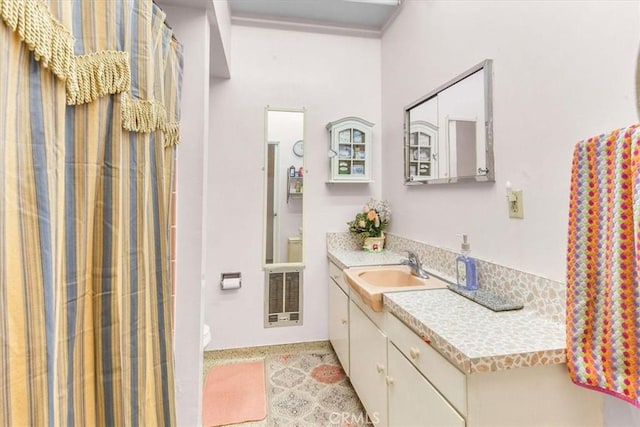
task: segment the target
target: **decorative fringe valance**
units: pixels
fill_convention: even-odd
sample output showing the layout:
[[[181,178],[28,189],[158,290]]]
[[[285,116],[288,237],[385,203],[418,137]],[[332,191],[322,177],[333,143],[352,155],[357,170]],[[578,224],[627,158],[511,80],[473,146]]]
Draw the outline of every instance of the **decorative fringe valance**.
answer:
[[[131,74],[129,66],[129,56],[127,52],[117,51],[103,51],[74,57],[76,73],[76,78],[67,80],[67,105],[78,105],[94,101],[100,97],[112,94],[127,92],[131,86]]]
[[[166,109],[162,104],[156,101],[135,100],[130,98],[128,93],[121,93],[121,105],[122,127],[129,131],[146,133],[156,131],[162,131],[165,139],[164,146],[167,147],[179,144],[179,123],[176,122],[168,123]]]
[[[76,56],[74,52],[75,39],[69,30],[62,25],[51,13],[44,0],[0,0],[0,15],[5,22],[20,38],[34,54],[35,59],[66,83],[67,105],[78,105],[92,101],[102,96],[128,91],[131,84],[131,75],[127,52],[104,51],[86,55]]]
[[[129,131],[146,133],[161,130],[165,135],[165,146],[176,145],[179,141],[178,123],[167,124],[167,112],[162,104],[154,100],[136,100],[130,98],[131,76],[128,53],[120,51],[103,51],[85,55],[74,55],[75,39],[70,31],[66,28],[53,16],[44,0],[0,0],[0,17],[20,38],[33,53],[36,60],[66,83],[66,101],[68,105],[79,105],[90,102],[107,95],[122,94],[121,112],[123,128]]]
[[[155,101],[130,99],[128,92],[121,95],[121,104],[122,124],[124,129],[136,132],[151,132],[155,130],[164,130],[167,121],[165,108],[159,103]]]
[[[63,80],[73,79],[75,75],[74,47],[75,39],[70,31],[53,17],[43,0],[20,1],[12,0],[0,0],[0,15],[5,22],[20,38],[34,54],[35,58],[45,67],[50,69],[57,77]]]
[[[180,141],[179,126],[179,122],[171,122],[173,123],[168,123],[164,132],[164,147],[168,147],[177,145]]]

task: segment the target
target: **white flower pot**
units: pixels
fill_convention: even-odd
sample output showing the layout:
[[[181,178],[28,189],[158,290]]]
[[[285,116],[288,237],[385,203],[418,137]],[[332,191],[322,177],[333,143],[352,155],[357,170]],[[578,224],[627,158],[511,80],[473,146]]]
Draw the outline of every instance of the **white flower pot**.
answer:
[[[380,237],[367,237],[364,239],[364,243],[363,250],[370,252],[382,252],[384,246],[385,238],[384,232]]]

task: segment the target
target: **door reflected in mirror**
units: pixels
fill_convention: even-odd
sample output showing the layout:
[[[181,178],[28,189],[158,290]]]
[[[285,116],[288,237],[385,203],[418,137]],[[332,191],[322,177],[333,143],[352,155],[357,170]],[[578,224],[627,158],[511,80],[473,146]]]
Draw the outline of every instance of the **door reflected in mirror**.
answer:
[[[274,109],[268,107],[266,111],[265,172],[265,181],[266,191],[264,215],[265,213],[264,259],[264,265],[283,264],[303,264],[303,215],[304,181],[304,109]]]
[[[492,60],[486,60],[431,92],[405,108],[405,183],[410,184],[432,184],[466,182],[491,182],[495,181],[493,149],[492,110]]]
[[[469,120],[455,119],[447,118],[448,128],[448,146],[450,150],[449,157],[450,164],[449,169],[453,177],[460,177],[473,176],[477,174],[478,165],[485,161],[477,158],[477,147],[476,128],[477,120]]]

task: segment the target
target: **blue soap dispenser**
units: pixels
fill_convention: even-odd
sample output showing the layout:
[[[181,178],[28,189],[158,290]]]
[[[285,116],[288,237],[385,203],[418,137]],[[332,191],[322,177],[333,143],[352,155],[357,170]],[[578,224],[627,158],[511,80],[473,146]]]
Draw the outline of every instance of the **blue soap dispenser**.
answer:
[[[463,287],[468,290],[477,290],[478,288],[477,272],[475,259],[468,256],[470,249],[470,245],[468,242],[468,236],[464,233],[462,236],[463,240],[461,246],[461,255],[457,257],[456,264],[457,282],[458,286]]]

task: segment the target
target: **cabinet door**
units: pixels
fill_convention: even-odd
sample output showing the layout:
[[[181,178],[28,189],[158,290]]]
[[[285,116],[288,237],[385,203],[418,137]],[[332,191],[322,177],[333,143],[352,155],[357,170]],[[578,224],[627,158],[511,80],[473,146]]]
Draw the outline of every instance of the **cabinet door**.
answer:
[[[352,363],[350,367],[351,375],[350,379],[373,424],[377,426],[387,426],[387,392],[386,381],[386,352],[387,342],[386,337],[364,313],[350,300],[350,352]]]
[[[329,339],[347,376],[350,376],[349,367],[349,305],[348,297],[340,287],[331,279],[329,279]]]
[[[434,387],[430,384],[393,344],[389,343],[388,354],[388,379],[389,425],[396,427],[420,426],[425,427],[465,427],[465,421]]]
[[[430,123],[418,121],[412,124],[412,129],[409,135],[408,156],[407,163],[409,168],[408,172],[410,181],[422,181],[437,177],[437,162],[438,154],[436,150],[437,145],[437,130],[432,129]]]
[[[328,125],[331,133],[331,149],[335,154],[331,161],[331,171],[330,182],[371,182],[372,174],[372,128],[373,124],[361,119],[352,117],[339,120]]]

